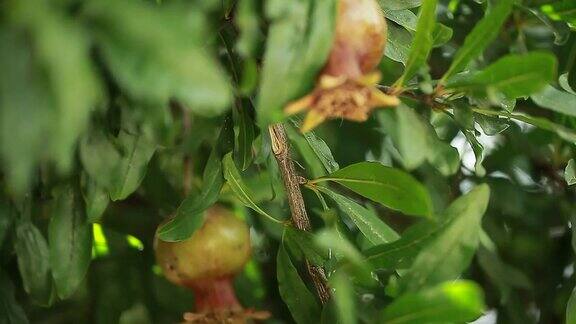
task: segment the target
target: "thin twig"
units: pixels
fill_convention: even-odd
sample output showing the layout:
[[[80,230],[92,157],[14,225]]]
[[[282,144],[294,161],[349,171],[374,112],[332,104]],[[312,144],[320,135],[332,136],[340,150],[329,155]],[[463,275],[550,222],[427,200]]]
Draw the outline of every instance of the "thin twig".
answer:
[[[301,190],[299,177],[295,171],[293,162],[290,156],[290,146],[284,128],[282,124],[275,124],[269,127],[269,131],[271,139],[272,150],[281,172],[287,197],[291,211],[291,217],[295,227],[306,232],[311,230],[311,225],[306,210]],[[306,261],[306,266],[309,274],[313,282],[318,296],[324,305],[330,298],[330,293],[325,274],[323,268],[313,265]]]

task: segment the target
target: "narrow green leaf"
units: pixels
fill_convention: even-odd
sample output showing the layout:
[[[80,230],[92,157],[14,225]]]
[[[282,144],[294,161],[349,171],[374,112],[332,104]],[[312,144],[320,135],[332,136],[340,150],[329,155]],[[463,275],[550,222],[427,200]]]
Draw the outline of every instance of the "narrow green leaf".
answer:
[[[236,47],[240,55],[245,58],[255,57],[258,43],[264,35],[260,31],[258,11],[258,2],[255,0],[243,0],[238,2],[235,19],[234,20],[240,31],[240,35],[237,40]]]
[[[375,162],[362,162],[345,167],[325,177],[313,180],[313,182],[326,181],[334,181],[352,190],[361,195],[385,206],[402,212],[409,215],[431,217],[433,212],[431,199],[424,186],[417,181],[409,174],[397,169],[391,168]]]
[[[475,114],[474,119],[482,129],[486,135],[491,136],[496,135],[502,132],[507,129],[510,125],[506,120],[496,117],[492,117],[479,114]]]
[[[372,248],[365,251],[366,259],[377,269],[404,269],[411,266],[415,259],[423,249],[434,244],[438,237],[444,237],[444,239],[463,240],[468,240],[475,241],[474,237],[465,238],[460,236],[450,237],[454,231],[479,230],[479,228],[466,228],[478,219],[471,219],[484,211],[480,209],[487,204],[487,196],[489,191],[487,185],[483,185],[478,187],[469,193],[457,199],[438,217],[438,221],[430,221],[428,220],[420,222],[406,230],[397,241]],[[447,255],[443,252],[438,255],[440,258]]]
[[[570,186],[576,184],[576,162],[574,159],[570,159],[567,164],[566,168],[565,169],[565,179],[568,185]]]
[[[384,14],[386,18],[407,29],[411,31],[416,31],[417,26],[418,18],[412,11],[407,9],[397,10],[388,10],[384,9]]]
[[[278,250],[277,263],[277,273],[280,295],[288,307],[296,323],[301,324],[313,324],[318,322],[320,318],[321,310],[313,294],[308,289],[302,280],[292,262],[284,246],[282,244]]]
[[[463,45],[456,54],[449,68],[442,78],[438,83],[442,84],[455,74],[465,69],[469,62],[482,53],[486,46],[496,39],[503,25],[511,11],[513,6],[514,0],[499,0],[489,11],[466,37]]]
[[[356,306],[355,294],[353,284],[348,275],[342,271],[338,271],[331,276],[329,282],[330,286],[333,290],[333,295],[334,301],[338,315],[338,324],[353,324],[357,323]]]
[[[444,228],[441,234],[431,240],[426,246],[421,249],[407,273],[402,277],[400,285],[402,291],[416,291],[424,287],[432,286],[444,281],[456,279],[471,261],[479,242],[481,227],[481,220],[486,210],[489,201],[490,191],[488,185],[480,185],[465,195],[456,200],[446,211],[445,218],[453,219],[448,226]]]
[[[257,102],[258,122],[261,126],[280,121],[284,118],[283,108],[289,101],[297,99],[312,88],[316,75],[324,64],[332,47],[337,6],[337,0],[309,0],[290,2],[283,0],[273,0],[266,3],[266,15],[271,23],[269,28],[264,62],[261,74],[261,80]],[[282,86],[278,87],[278,82],[282,82]]]
[[[440,23],[436,23],[432,34],[434,47],[439,47],[443,45],[452,39],[453,34],[453,30],[449,27]]]
[[[147,165],[156,149],[156,145],[142,135],[134,135],[121,131],[118,137],[118,143],[122,149],[123,153],[121,158],[116,167],[116,176],[111,185],[109,190],[110,198],[114,201],[125,199],[137,189],[142,181],[146,173]]]
[[[5,239],[10,232],[13,231],[13,225],[16,218],[15,211],[9,203],[8,201],[0,198],[0,249],[1,249]]]
[[[375,245],[378,245],[392,242],[399,238],[398,234],[383,221],[372,211],[362,206],[350,199],[344,196],[338,194],[325,187],[319,187],[317,189],[326,194],[337,203],[340,209],[345,212],[358,228],[371,243]]]
[[[294,144],[302,156],[310,170],[309,174],[315,177],[319,177],[335,171],[339,169],[339,165],[335,160],[330,149],[322,139],[315,135],[313,131],[310,131],[303,134],[299,131],[300,121],[295,118],[290,118],[291,123],[287,125],[286,130],[290,139]]]
[[[406,64],[409,56],[411,44],[413,43],[413,36],[406,29],[396,26],[392,24],[389,24],[388,29],[388,35],[387,44],[385,50],[385,55],[392,60],[401,63]]]
[[[560,113],[570,116],[576,116],[576,95],[571,93],[559,90],[549,85],[541,91],[532,95],[531,98],[536,104],[544,108]]]
[[[484,148],[477,138],[474,130],[468,130],[463,130],[462,131],[466,138],[468,142],[471,146],[474,153],[476,159],[475,164],[475,171],[477,176],[482,177],[486,175],[486,171],[482,164],[484,159]]]
[[[427,130],[427,127],[424,122],[414,110],[404,104],[400,104],[396,109],[397,134],[393,138],[402,157],[402,161],[407,170],[413,170],[421,165],[429,154],[429,134]]]
[[[329,250],[319,247],[314,241],[314,236],[309,232],[299,230],[289,225],[284,231],[283,242],[286,248],[290,251],[292,255],[297,256],[298,260],[301,261],[307,260],[313,264],[322,267],[329,257]]]
[[[328,173],[334,172],[338,170],[339,166],[332,154],[331,150],[325,142],[312,131],[305,132],[303,135],[310,147],[317,156],[320,161],[324,166]]]
[[[51,302],[52,286],[52,278],[50,272],[50,255],[47,242],[41,232],[31,223],[27,221],[21,221],[17,224],[16,233],[15,249],[19,268],[25,291],[31,296],[34,301],[43,305],[49,305]]]
[[[229,153],[224,156],[223,160],[224,176],[228,184],[239,200],[247,207],[252,209],[261,215],[271,220],[278,222],[280,222],[271,216],[263,210],[255,203],[253,199],[253,195],[250,189],[245,185],[232,157],[232,153]]]
[[[421,5],[422,1],[423,0],[378,0],[379,3],[381,7],[385,10],[398,10],[409,9],[417,7]]]
[[[75,192],[73,186],[60,189],[57,193],[51,213],[52,214],[49,228],[50,258],[50,262],[57,293],[61,299],[65,299],[72,295],[83,280],[91,260],[92,242],[92,226],[88,221],[85,212],[85,207],[82,200]]]
[[[235,107],[233,117],[234,115],[234,121],[238,128],[237,140],[238,144],[237,155],[242,170],[246,170],[252,162],[253,156],[252,144],[255,138],[255,129],[253,120],[249,113],[249,106],[245,104],[246,105],[240,105]]]
[[[566,324],[576,324],[576,289],[574,289],[568,301],[566,309]]]
[[[51,131],[54,108],[52,104],[52,98],[45,80],[37,73],[35,63],[32,56],[32,52],[24,33],[17,33],[6,28],[0,31],[0,71],[0,90],[1,94],[0,99],[0,152],[2,159],[2,170],[6,176],[9,186],[19,195],[25,193],[32,180],[32,171],[36,164],[46,153],[46,137]]]
[[[435,287],[403,295],[397,299],[384,309],[381,314],[380,319],[381,323],[394,324],[446,323],[463,323],[472,321],[482,315],[485,308],[483,292],[480,286],[473,282],[461,280],[442,284]]]
[[[409,80],[417,73],[420,68],[426,64],[429,55],[433,47],[434,43],[433,34],[435,29],[436,19],[436,12],[437,0],[428,0],[423,3],[419,10],[418,21],[416,30],[408,59],[406,63],[406,67],[401,77],[395,84],[396,87],[402,87],[405,81]]]
[[[107,191],[101,187],[92,179],[88,175],[84,173],[82,178],[83,182],[83,196],[86,208],[87,219],[90,223],[94,223],[99,221],[106,209],[109,204],[110,200]]]
[[[460,91],[468,92],[473,95],[481,95],[495,93],[501,93],[508,99],[514,99],[522,97],[526,97],[542,89],[545,85],[554,80],[555,76],[557,63],[555,58],[552,54],[540,52],[531,52],[531,53],[520,55],[509,55],[505,56],[481,71],[467,76],[455,78],[455,81],[448,80],[446,87]]]
[[[23,309],[18,303],[15,297],[15,292],[14,287],[10,279],[5,272],[0,269],[0,323],[7,324],[28,324],[29,322]]]
[[[534,126],[557,134],[561,138],[571,143],[576,142],[576,132],[562,125],[554,123],[547,119],[539,117],[534,117],[526,114],[520,113],[512,113],[505,111],[500,111],[484,109],[473,109],[475,112],[489,116],[501,116],[516,120],[518,120]]]
[[[234,138],[233,131],[233,126],[229,118],[226,118],[222,127],[217,142],[212,151],[206,164],[203,174],[203,183],[201,193],[192,193],[184,199],[177,209],[174,216],[165,223],[160,226],[156,233],[160,239],[169,242],[175,242],[184,240],[188,238],[203,224],[204,216],[203,212],[217,201],[224,182],[222,160],[224,154],[232,151]]]
[[[339,265],[338,271],[342,271],[356,283],[363,286],[370,287],[374,287],[378,282],[376,278],[372,273],[372,269],[370,264],[366,262],[362,255],[353,244],[344,237],[335,229],[325,229],[316,234],[316,243],[320,246],[330,250],[333,254]]]

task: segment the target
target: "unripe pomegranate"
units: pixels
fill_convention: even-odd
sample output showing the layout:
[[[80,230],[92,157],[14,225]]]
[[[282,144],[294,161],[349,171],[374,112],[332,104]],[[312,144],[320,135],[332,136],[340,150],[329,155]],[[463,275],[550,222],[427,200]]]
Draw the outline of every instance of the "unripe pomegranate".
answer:
[[[361,122],[366,120],[373,109],[378,107],[398,105],[399,101],[396,97],[387,95],[378,90],[375,86],[380,80],[380,73],[374,70],[378,65],[383,55],[387,37],[387,26],[383,13],[376,0],[339,0],[334,43],[326,64],[317,80],[317,84],[312,93],[286,106],[285,111],[289,116],[307,109],[308,113],[301,128],[303,132],[310,130],[329,118],[344,118],[349,120]]]
[[[195,313],[185,313],[184,318],[187,323],[244,323],[246,318],[257,318],[267,314],[263,312],[245,311],[236,298],[233,286],[233,277],[241,271],[250,258],[251,250],[249,228],[243,221],[235,217],[232,212],[222,206],[213,206],[206,211],[204,224],[188,239],[178,242],[165,242],[155,237],[156,259],[167,279],[176,284],[192,289],[195,296]]]

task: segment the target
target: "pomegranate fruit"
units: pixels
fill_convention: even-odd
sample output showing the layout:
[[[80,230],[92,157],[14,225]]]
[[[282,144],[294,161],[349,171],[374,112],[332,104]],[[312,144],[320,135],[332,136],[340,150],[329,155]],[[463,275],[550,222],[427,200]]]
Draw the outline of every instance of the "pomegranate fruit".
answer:
[[[160,266],[166,278],[173,283],[191,289],[195,296],[195,313],[184,313],[184,319],[186,323],[245,323],[246,318],[264,318],[268,316],[267,312],[255,312],[243,309],[236,297],[233,285],[233,277],[241,271],[250,258],[251,250],[249,228],[243,221],[235,217],[232,212],[221,206],[216,205],[206,211],[204,224],[188,239],[178,242],[165,242],[155,237],[155,249],[157,262]]]
[[[387,26],[383,13],[376,0],[339,0],[334,42],[326,64],[318,78],[315,89],[309,94],[300,99],[290,103],[285,108],[285,114],[290,115],[309,110],[301,128],[303,132],[313,129],[327,119],[340,118],[361,122],[366,120],[373,108],[398,105],[399,101],[397,97],[386,95],[375,87],[380,80],[380,73],[375,70],[383,55],[387,37]]]

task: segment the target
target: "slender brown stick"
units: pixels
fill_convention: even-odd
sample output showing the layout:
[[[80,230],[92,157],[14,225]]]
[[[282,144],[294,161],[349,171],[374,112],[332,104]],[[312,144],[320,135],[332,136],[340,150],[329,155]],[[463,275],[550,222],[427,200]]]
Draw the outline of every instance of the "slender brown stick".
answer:
[[[291,211],[291,217],[294,224],[299,230],[310,231],[311,225],[306,211],[304,202],[300,187],[301,181],[299,181],[300,177],[296,174],[293,162],[290,156],[290,146],[284,128],[282,124],[275,124],[269,127],[272,150],[281,172],[286,193]],[[314,284],[318,296],[323,304],[327,302],[330,297],[330,293],[325,274],[323,268],[313,265],[306,261],[306,266],[309,274]]]

